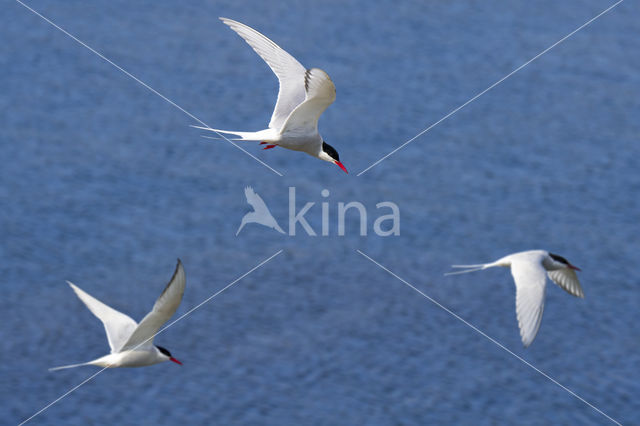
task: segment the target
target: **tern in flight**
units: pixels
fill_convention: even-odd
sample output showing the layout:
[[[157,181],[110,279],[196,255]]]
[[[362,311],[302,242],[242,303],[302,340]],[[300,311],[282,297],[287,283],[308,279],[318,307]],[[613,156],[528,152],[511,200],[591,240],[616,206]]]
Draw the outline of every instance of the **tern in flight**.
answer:
[[[88,362],[51,368],[50,371],[88,365],[94,365],[107,368],[148,366],[170,360],[178,364],[183,364],[173,357],[167,349],[153,344],[153,339],[160,328],[176,311],[180,303],[184,292],[186,280],[182,264],[179,259],[172,278],[155,303],[151,311],[138,324],[130,317],[108,306],[86,293],[71,282],[67,281],[76,294],[92,313],[103,323],[111,350],[110,354]]]
[[[555,283],[573,296],[583,298],[584,294],[575,271],[581,270],[568,262],[564,257],[542,250],[532,250],[511,254],[491,263],[472,265],[453,265],[454,268],[468,268],[467,270],[452,272],[445,275],[466,273],[498,266],[511,268],[511,272],[515,282],[516,290],[516,310],[518,323],[523,344],[526,348],[532,343],[539,329],[544,308],[546,280],[547,276]]]
[[[349,173],[341,162],[337,151],[323,140],[318,131],[318,120],[327,107],[334,102],[336,95],[335,86],[327,73],[319,68],[305,68],[292,56],[259,32],[239,22],[225,18],[219,18],[245,40],[253,49],[269,66],[279,80],[279,91],[277,101],[268,128],[255,132],[228,131],[197,126],[192,127],[215,132],[235,135],[234,140],[259,141],[267,145],[264,150],[278,146],[297,151],[301,151],[320,159],[338,165],[344,172]]]
[[[245,196],[248,203],[253,207],[254,211],[245,214],[237,231],[236,236],[240,233],[241,229],[248,223],[257,223],[275,230],[283,234],[285,233],[270,212],[264,201],[262,199],[249,185],[245,189]]]

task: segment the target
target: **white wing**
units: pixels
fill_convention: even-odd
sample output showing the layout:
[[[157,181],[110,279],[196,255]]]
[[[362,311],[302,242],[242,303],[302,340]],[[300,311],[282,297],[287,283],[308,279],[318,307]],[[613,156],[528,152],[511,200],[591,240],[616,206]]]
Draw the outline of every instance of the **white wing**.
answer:
[[[516,310],[522,341],[525,347],[529,346],[534,339],[539,329],[544,307],[546,277],[545,270],[540,261],[522,260],[514,260],[511,265],[511,272],[515,282],[516,288]]]
[[[255,30],[239,22],[225,18],[219,18],[228,26],[244,39],[263,60],[268,64],[279,80],[279,90],[277,102],[269,124],[269,128],[280,130],[286,119],[297,106],[305,100],[305,77],[306,69],[293,57],[268,38]]]
[[[150,313],[145,316],[126,342],[120,350],[132,349],[136,347],[148,347],[153,345],[153,338],[163,324],[167,322],[177,309],[181,302],[185,288],[186,280],[184,270],[181,261],[179,260],[172,278],[155,303]]]
[[[88,294],[72,283],[68,281],[67,282],[76,294],[92,313],[103,323],[109,344],[112,353],[118,352],[137,327],[137,323],[130,317],[106,305]]]
[[[584,294],[575,271],[569,268],[564,268],[558,270],[548,271],[548,275],[551,280],[566,291],[571,294],[577,297],[584,298]]]
[[[306,96],[304,101],[293,110],[283,125],[281,130],[281,134],[288,133],[313,134],[317,133],[317,127],[318,121],[321,115],[336,99],[336,90],[334,85],[328,74],[322,70],[317,68],[313,68],[305,72],[305,90]]]

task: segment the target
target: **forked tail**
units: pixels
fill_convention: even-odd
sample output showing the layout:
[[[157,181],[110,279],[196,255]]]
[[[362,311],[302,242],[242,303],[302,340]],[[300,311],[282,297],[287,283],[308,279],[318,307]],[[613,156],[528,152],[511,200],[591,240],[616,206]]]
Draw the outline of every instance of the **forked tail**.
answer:
[[[229,140],[263,141],[273,141],[277,140],[277,133],[272,129],[266,129],[254,132],[229,131],[193,125],[189,125],[191,127],[216,133],[220,136],[225,139],[223,134],[227,134],[236,136],[236,138],[232,138]]]
[[[49,368],[49,371],[55,371],[65,369],[73,368],[81,366],[91,365],[91,362],[84,362],[86,363],[81,363],[69,365],[62,366],[51,368]]]
[[[464,270],[450,272],[443,274],[446,276],[466,273],[473,272],[485,269],[490,265],[492,264],[476,264],[474,265],[452,265],[452,268],[468,268]]]

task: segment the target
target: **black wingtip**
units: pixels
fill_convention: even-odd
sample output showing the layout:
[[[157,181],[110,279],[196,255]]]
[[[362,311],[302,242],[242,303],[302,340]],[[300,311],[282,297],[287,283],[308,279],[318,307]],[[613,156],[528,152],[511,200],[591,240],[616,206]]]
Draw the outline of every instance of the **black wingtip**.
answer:
[[[173,274],[167,286],[167,288],[173,282],[177,275],[180,270],[180,269],[184,269],[183,265],[179,257],[177,260],[177,264]]]
[[[179,270],[184,268],[183,264],[180,258],[177,259],[177,264],[173,275],[170,281],[171,283],[178,273]]]
[[[304,80],[305,92],[308,92],[309,88],[309,84],[311,69],[307,69],[305,72]]]

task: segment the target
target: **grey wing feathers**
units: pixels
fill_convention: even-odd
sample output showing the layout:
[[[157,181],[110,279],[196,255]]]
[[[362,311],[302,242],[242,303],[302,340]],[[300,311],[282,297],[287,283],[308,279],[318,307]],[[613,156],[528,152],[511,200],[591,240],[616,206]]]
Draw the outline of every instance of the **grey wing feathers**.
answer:
[[[305,133],[310,132],[317,132],[317,127],[318,121],[323,112],[335,101],[336,95],[335,87],[332,81],[326,72],[318,68],[312,68],[305,73],[305,85],[306,97],[304,101],[293,110],[283,125],[281,131],[282,134],[290,132],[294,133],[297,132]]]
[[[336,100],[336,91],[335,86],[327,73],[321,69],[317,68],[311,68],[305,72],[305,85],[306,99],[315,98],[324,100],[328,106]]]
[[[549,271],[548,275],[551,280],[563,289],[572,295],[577,297],[584,298],[584,294],[575,271],[569,268],[559,269],[560,270]]]
[[[186,280],[182,263],[179,259],[175,271],[171,279],[155,303],[151,311],[142,320],[122,348],[122,350],[131,349],[140,346],[151,346],[155,335],[163,324],[167,322],[176,311],[181,302],[185,288]]]
[[[280,87],[278,97],[270,123],[268,127],[279,130],[291,111],[305,99],[304,78],[306,70],[296,59],[268,38],[257,31],[243,24],[233,20],[220,17],[221,20],[245,40],[260,57],[267,63],[279,80]]]
[[[68,285],[71,287],[78,297],[95,316],[103,323],[107,337],[112,353],[118,352],[137,327],[137,323],[130,317],[112,308],[101,302],[67,280]]]
[[[545,271],[541,264],[537,263],[512,261],[511,270],[516,286],[516,311],[522,342],[526,348],[530,345],[536,336],[540,326],[544,308],[546,280]]]
[[[162,312],[167,313],[170,318],[174,314],[181,302],[185,287],[186,282],[183,265],[180,259],[178,259],[175,271],[169,282],[159,297],[156,301],[152,310],[154,312]]]

